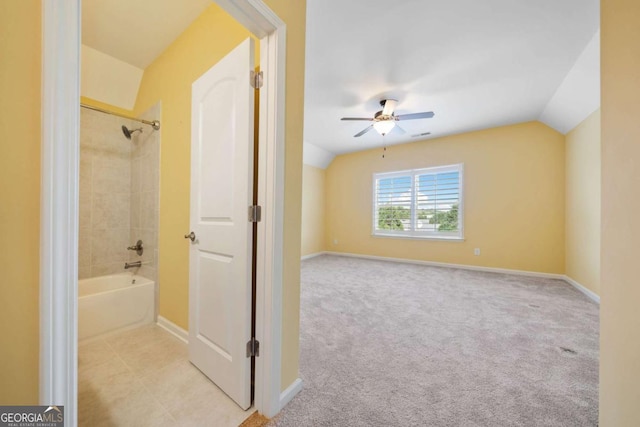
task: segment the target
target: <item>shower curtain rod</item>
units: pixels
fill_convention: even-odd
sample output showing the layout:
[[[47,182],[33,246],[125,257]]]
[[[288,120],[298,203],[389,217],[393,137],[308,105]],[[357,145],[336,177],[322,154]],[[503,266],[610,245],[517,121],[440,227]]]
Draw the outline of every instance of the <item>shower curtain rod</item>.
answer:
[[[134,118],[118,113],[106,110],[100,108],[85,104],[81,103],[80,106],[82,107],[107,114],[117,116],[131,120],[137,121],[151,126],[156,130],[160,130],[160,122],[157,120],[150,121],[142,119]]]

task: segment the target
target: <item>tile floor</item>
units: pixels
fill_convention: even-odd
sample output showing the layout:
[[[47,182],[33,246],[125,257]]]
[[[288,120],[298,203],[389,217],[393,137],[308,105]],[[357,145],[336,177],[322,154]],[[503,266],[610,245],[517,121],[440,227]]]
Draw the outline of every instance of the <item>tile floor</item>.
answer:
[[[137,426],[195,426],[236,427],[252,414],[253,410],[243,411],[213,383],[188,361],[188,352],[186,344],[156,325],[152,325],[121,332],[79,344],[79,379],[78,414],[80,426]]]

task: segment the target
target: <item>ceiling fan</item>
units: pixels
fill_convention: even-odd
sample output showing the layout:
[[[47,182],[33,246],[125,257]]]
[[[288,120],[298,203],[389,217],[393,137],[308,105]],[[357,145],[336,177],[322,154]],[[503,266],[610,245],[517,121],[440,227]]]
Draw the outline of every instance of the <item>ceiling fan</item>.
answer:
[[[358,138],[373,129],[376,129],[381,135],[385,135],[395,128],[401,133],[405,133],[405,131],[395,123],[399,121],[432,118],[435,114],[432,112],[412,113],[412,114],[395,115],[394,112],[395,107],[398,101],[393,99],[382,99],[379,104],[384,108],[380,111],[376,112],[373,118],[362,118],[344,117],[340,120],[347,121],[373,121],[374,123],[353,136]]]

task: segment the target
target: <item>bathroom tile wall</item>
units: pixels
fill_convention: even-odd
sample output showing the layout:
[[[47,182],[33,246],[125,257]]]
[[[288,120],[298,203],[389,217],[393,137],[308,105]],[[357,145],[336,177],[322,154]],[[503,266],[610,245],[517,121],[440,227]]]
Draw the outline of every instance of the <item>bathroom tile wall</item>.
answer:
[[[129,244],[130,218],[130,198],[131,176],[130,160],[132,149],[131,143],[124,136],[121,130],[122,125],[130,127],[134,124],[128,120],[86,109],[81,109],[80,148],[79,226],[79,279],[121,272],[128,256],[126,248]]]
[[[131,182],[130,241],[142,240],[144,244],[144,252],[141,258],[134,252],[130,253],[129,260],[134,261],[141,260],[143,264],[138,273],[157,282],[158,239],[159,207],[159,175],[160,153],[160,133],[149,126],[145,126],[143,134],[137,133],[132,145],[131,170]],[[157,104],[144,113],[140,117],[147,120],[160,120],[161,104]]]
[[[80,148],[79,228],[79,279],[124,272],[124,262],[141,260],[144,264],[136,273],[157,280],[157,241],[159,178],[159,133],[148,126],[126,119],[86,109],[81,109]],[[143,240],[145,250],[142,257],[126,249],[139,239]],[[123,125],[131,129],[142,127],[144,132],[135,132],[131,140],[127,140],[120,129]],[[159,105],[150,110],[147,114],[152,115],[158,113],[154,118],[159,118]]]

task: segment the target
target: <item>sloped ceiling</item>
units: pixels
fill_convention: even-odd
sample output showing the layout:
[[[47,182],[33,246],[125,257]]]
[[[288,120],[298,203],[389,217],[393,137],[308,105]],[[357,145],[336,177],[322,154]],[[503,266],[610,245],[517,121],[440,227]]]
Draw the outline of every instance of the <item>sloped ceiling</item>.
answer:
[[[212,4],[211,0],[82,0],[82,43],[92,48],[143,70],[167,48],[206,8]]]
[[[431,0],[348,0],[307,0],[307,17],[305,93],[305,162],[323,167],[337,154],[420,140],[411,136],[430,131],[430,138],[538,119],[564,134],[599,106],[599,0],[544,0],[536,1],[490,0],[456,0],[447,2]],[[83,44],[142,71],[177,38],[205,8],[211,5],[211,0],[83,0]],[[374,130],[357,139],[352,136],[366,126],[368,122],[341,122],[340,118],[346,116],[370,117],[380,109],[379,101],[384,98],[398,99],[396,114],[434,110],[435,118],[401,123],[407,134],[392,132],[383,139]],[[111,89],[95,88],[109,94]]]
[[[380,0],[307,0],[307,34],[304,142],[337,154],[418,140],[410,135],[428,132],[435,137],[539,119],[599,28],[599,0],[548,0],[534,1],[492,0],[457,0],[453,1],[411,0],[391,2]],[[398,99],[396,114],[426,111],[435,111],[435,118],[401,123],[407,134],[390,133],[384,139],[373,130],[359,138],[352,137],[366,126],[367,122],[340,122],[342,116],[370,117],[380,109],[379,100],[383,98]],[[563,105],[549,109],[557,119],[544,121],[563,133],[576,120],[563,118]],[[599,85],[585,89],[599,93]],[[574,102],[570,96],[560,103]]]
[[[539,120],[562,133],[565,134],[577,126],[588,116],[600,107],[600,33],[599,30],[586,47],[553,96],[540,116]]]

